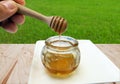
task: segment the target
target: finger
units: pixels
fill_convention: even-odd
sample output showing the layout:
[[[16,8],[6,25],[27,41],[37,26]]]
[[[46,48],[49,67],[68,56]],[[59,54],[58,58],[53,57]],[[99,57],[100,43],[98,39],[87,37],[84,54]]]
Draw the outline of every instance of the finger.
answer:
[[[17,7],[14,1],[1,1],[0,4],[0,22],[8,18],[14,14],[16,13],[17,9]]]
[[[17,32],[18,29],[16,24],[10,20],[5,20],[7,21],[2,22],[2,27],[8,32],[13,33]]]
[[[25,5],[25,1],[23,0],[13,0],[16,2],[22,5]]]
[[[20,25],[24,23],[25,19],[24,15],[20,14],[15,14],[15,15],[11,17],[11,19],[14,23],[19,24],[20,24]]]

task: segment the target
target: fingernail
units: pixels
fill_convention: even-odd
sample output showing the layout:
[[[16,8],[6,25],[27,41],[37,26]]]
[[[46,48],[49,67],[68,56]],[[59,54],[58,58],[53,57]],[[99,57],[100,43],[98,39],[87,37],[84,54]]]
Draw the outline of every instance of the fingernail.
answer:
[[[15,2],[11,1],[2,1],[1,3],[6,7],[11,10],[16,9],[16,5]]]

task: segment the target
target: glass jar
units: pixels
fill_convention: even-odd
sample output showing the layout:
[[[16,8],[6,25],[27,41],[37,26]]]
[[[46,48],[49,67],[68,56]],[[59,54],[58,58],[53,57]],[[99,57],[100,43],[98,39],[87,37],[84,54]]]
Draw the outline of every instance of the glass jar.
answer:
[[[49,38],[45,41],[45,45],[42,50],[42,62],[45,67],[50,74],[51,75],[57,77],[65,77],[69,75],[78,67],[80,60],[80,52],[78,46],[78,41],[71,37],[65,36],[54,36]]]

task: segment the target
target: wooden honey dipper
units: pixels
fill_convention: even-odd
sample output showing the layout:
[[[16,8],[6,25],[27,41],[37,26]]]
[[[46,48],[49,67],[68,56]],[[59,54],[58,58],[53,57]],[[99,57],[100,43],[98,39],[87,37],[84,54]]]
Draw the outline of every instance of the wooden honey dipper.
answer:
[[[16,3],[18,7],[18,13],[19,13],[33,17],[42,21],[48,24],[53,30],[59,34],[61,34],[66,30],[67,26],[67,21],[63,18],[59,16],[46,16],[33,10],[21,5]]]

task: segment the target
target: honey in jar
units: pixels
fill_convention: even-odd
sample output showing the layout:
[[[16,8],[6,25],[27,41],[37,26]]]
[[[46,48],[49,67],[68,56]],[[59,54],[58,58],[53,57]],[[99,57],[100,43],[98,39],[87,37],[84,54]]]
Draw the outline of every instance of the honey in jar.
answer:
[[[45,45],[42,51],[42,60],[43,64],[49,73],[50,74],[53,76],[58,77],[66,77],[70,75],[78,66],[80,61],[80,52],[78,46],[78,41],[71,37],[65,36],[54,36],[49,38],[45,41]]]

